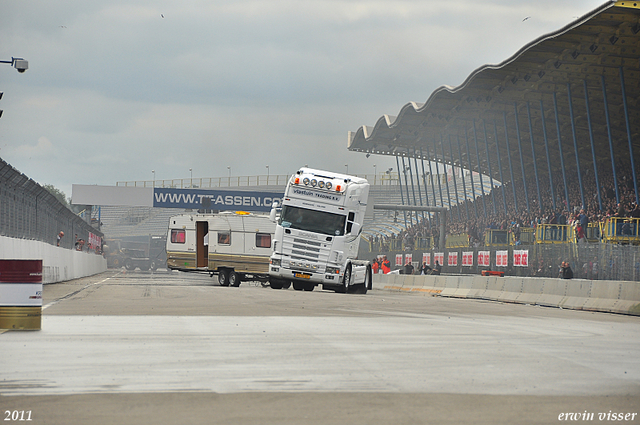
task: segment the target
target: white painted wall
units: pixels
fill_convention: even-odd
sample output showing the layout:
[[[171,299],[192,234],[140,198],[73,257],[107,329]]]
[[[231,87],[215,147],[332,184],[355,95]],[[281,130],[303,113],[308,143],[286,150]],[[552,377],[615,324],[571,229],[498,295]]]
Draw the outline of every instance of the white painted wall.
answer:
[[[0,236],[0,259],[43,259],[43,283],[54,283],[92,275],[106,271],[107,267],[107,260],[100,255],[88,252],[80,252],[54,246],[40,241],[20,239]]]

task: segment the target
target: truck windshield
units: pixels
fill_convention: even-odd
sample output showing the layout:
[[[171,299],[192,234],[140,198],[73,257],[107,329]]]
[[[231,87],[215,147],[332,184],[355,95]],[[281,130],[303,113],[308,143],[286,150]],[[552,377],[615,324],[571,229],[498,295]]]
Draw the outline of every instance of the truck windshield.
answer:
[[[344,235],[345,222],[346,216],[331,213],[312,210],[290,206],[283,206],[279,221],[279,224],[283,227],[307,231],[335,236],[340,236]]]

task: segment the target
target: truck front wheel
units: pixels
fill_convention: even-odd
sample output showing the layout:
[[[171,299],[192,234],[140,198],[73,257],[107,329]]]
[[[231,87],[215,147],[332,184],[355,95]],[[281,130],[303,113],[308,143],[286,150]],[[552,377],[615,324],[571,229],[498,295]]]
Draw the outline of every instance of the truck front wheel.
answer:
[[[360,294],[366,294],[368,290],[372,288],[372,271],[370,266],[367,266],[365,273],[365,279],[363,284],[357,286],[357,293]]]
[[[342,284],[338,292],[343,293],[348,293],[351,288],[351,286],[352,272],[350,263],[346,268],[344,273],[343,278]]]
[[[280,279],[271,278],[269,282],[270,282],[270,287],[273,289],[278,289],[278,290],[283,288],[283,281],[279,280]]]

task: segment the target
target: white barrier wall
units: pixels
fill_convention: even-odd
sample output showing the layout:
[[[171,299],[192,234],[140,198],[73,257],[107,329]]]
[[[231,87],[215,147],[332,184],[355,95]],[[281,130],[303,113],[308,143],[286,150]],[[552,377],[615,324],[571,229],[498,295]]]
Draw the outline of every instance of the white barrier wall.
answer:
[[[0,235],[0,259],[43,259],[43,283],[54,283],[97,274],[107,270],[107,260],[100,255],[88,252],[80,252],[62,248],[39,241],[11,238]]]
[[[573,279],[536,278],[532,277],[506,277],[471,275],[453,275],[429,276],[389,274],[385,275],[375,274],[373,280],[373,288],[377,289],[426,294],[448,297],[480,299],[574,309],[640,315],[640,282]]]

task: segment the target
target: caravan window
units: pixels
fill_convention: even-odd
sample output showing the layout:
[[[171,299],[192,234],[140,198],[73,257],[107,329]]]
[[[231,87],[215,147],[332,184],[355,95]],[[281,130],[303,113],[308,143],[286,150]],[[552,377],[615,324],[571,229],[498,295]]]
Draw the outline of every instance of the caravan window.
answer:
[[[186,239],[186,233],[184,229],[172,229],[171,232],[171,243],[184,244]]]
[[[257,233],[256,234],[256,247],[261,248],[270,248],[271,246],[271,234]]]
[[[218,244],[221,245],[230,245],[231,243],[230,236],[230,232],[227,232],[223,233],[218,233]]]

